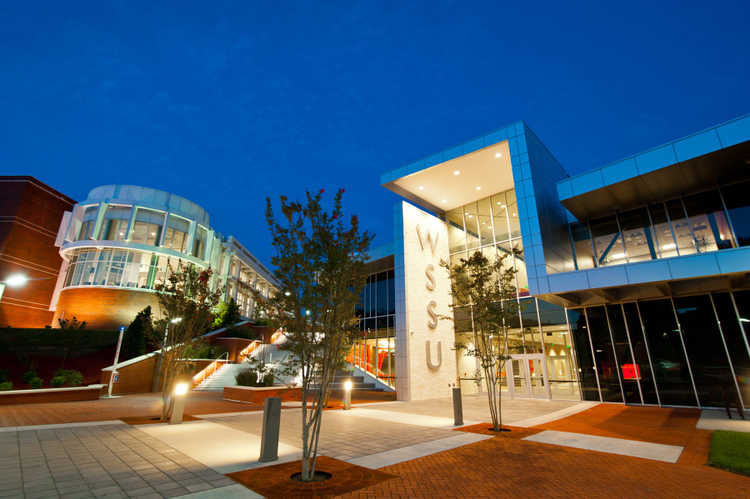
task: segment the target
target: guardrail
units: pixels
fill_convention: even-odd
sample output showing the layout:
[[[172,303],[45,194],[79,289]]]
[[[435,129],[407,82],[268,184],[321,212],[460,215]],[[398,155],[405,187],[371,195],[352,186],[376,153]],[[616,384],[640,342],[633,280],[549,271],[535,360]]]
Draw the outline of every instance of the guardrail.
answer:
[[[221,356],[200,372],[193,376],[192,388],[196,388],[200,384],[217,370],[219,362],[225,363],[229,363],[228,356],[228,352],[226,352]],[[221,357],[225,357],[227,358],[222,360]]]

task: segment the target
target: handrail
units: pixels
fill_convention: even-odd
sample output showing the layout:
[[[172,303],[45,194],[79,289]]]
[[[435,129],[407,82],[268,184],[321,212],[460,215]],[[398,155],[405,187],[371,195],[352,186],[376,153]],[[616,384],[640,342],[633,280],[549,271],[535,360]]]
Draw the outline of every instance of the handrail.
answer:
[[[239,361],[237,362],[242,363],[247,356],[249,356],[252,351],[256,348],[258,344],[263,343],[256,339],[251,341],[251,342],[246,348],[239,352],[237,356]]]
[[[199,385],[216,371],[219,362],[229,363],[228,355],[229,357],[229,352],[224,352],[222,355],[193,377],[193,389]],[[222,361],[222,357],[226,357],[226,359]]]

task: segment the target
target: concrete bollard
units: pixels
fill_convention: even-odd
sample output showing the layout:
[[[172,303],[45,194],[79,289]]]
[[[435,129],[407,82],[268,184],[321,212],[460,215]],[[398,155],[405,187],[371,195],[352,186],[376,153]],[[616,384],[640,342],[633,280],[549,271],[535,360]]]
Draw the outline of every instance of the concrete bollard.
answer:
[[[265,399],[262,428],[261,448],[259,462],[270,462],[278,460],[278,449],[280,425],[281,397],[270,397]]]
[[[454,387],[452,390],[453,396],[454,418],[454,425],[459,426],[463,425],[463,414],[461,392],[461,387]]]

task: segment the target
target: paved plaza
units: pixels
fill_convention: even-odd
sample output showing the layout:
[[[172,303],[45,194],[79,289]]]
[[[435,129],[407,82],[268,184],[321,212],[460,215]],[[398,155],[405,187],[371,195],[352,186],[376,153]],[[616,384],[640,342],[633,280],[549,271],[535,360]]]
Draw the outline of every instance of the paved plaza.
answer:
[[[722,412],[684,409],[665,409],[604,404],[504,399],[504,424],[521,429],[515,437],[497,437],[470,430],[490,421],[485,399],[464,397],[464,431],[456,431],[450,398],[407,403],[393,402],[355,404],[352,411],[326,410],[319,445],[319,454],[397,475],[394,479],[351,493],[348,497],[670,497],[750,496],[750,479],[704,466],[711,428],[750,431],[750,423],[726,419]],[[184,497],[193,499],[261,497],[223,475],[266,465],[258,462],[262,421],[260,407],[221,401],[218,393],[190,393],[187,413],[201,418],[178,425],[159,424],[131,426],[115,418],[156,415],[160,400],[152,395],[136,395],[100,401],[2,407],[0,415],[0,498],[150,498]],[[282,411],[279,460],[269,465],[300,459],[300,408],[291,406]],[[8,425],[7,421],[25,421],[25,425]]]

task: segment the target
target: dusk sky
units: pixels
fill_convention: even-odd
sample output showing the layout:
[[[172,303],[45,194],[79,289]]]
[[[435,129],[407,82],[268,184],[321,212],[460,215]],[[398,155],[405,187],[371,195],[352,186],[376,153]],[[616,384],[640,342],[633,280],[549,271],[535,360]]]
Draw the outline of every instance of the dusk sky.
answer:
[[[301,198],[306,190],[346,188],[345,208],[359,215],[365,227],[377,233],[375,247],[392,241],[392,205],[400,198],[379,185],[380,174],[521,119],[525,121],[572,176],[750,112],[750,1],[688,2],[399,2],[391,1],[295,2],[40,1],[0,0],[0,175],[31,175],[79,201],[95,186],[118,183],[147,186],[186,197],[209,211],[213,228],[225,235],[234,235],[267,265],[273,252],[263,212],[266,196]]]

